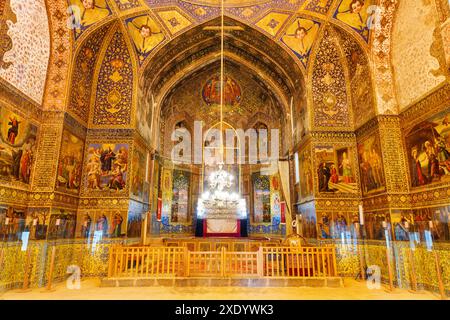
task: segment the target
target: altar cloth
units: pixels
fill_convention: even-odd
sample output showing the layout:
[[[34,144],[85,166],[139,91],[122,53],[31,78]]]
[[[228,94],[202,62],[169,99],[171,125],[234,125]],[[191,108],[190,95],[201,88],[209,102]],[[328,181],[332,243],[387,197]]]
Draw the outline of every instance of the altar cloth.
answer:
[[[234,219],[207,219],[206,224],[208,225],[207,226],[206,230],[208,234],[235,234],[239,232],[239,230],[238,225],[239,221]]]

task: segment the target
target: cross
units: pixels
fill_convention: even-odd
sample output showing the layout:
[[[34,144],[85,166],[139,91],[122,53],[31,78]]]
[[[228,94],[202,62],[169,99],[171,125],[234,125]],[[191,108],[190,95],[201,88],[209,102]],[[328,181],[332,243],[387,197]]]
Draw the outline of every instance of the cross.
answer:
[[[225,31],[241,31],[245,30],[241,27],[239,26],[208,26],[203,28],[204,31],[221,31],[223,27],[224,32]]]

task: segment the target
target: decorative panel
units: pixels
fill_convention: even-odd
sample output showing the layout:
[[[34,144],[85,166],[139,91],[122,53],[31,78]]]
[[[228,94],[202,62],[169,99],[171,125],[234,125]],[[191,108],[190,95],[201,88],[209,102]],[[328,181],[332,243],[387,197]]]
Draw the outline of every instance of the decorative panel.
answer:
[[[110,126],[123,125],[129,125],[131,121],[132,105],[134,88],[133,85],[133,65],[122,32],[116,30],[107,48],[101,64],[100,69],[96,78],[97,83],[96,88],[96,93],[92,116],[92,121],[93,125],[106,125]]]
[[[314,61],[314,67],[312,73],[312,95],[314,106],[314,115],[313,122],[315,127],[331,129],[346,128],[351,126],[350,117],[348,91],[344,68],[340,54],[338,50],[338,45],[334,40],[330,30],[325,30],[323,38]]]

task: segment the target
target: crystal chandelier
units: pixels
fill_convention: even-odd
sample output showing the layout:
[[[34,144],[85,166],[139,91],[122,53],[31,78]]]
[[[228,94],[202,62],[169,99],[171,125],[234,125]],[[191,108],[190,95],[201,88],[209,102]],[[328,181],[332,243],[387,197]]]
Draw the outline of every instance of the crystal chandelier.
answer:
[[[234,176],[223,169],[223,164],[219,164],[219,170],[213,172],[208,178],[210,190],[204,192],[198,202],[198,207],[197,209],[199,218],[204,218],[207,212],[209,217],[214,216],[226,216],[233,215],[246,218],[246,201],[240,197],[237,193],[228,191],[233,185]]]

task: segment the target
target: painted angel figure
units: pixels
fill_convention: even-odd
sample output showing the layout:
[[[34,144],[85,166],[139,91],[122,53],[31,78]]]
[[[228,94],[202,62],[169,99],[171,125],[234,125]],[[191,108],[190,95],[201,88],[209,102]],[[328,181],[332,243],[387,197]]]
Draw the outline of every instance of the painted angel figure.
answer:
[[[367,12],[369,1],[367,0],[348,0],[342,2],[340,6],[336,15],[337,19],[347,24],[361,33],[366,39],[368,35],[368,27],[367,23],[369,15]]]
[[[147,16],[145,17],[140,17],[128,22],[127,26],[131,37],[134,43],[139,55],[140,60],[142,61],[148,53],[156,47],[164,38],[164,36],[161,30],[157,31],[157,27],[155,25],[152,29],[151,22],[152,24],[151,18]]]
[[[297,26],[293,34],[287,32],[283,38],[283,42],[296,52],[304,64],[306,61],[308,56],[314,42],[317,32],[319,28],[319,25],[311,21],[298,19],[297,22]],[[302,26],[302,21],[304,23]],[[309,24],[309,27],[306,25]]]
[[[80,25],[85,28],[97,22],[110,15],[110,12],[107,5],[106,0],[71,0],[71,4],[79,9],[79,12],[75,12],[73,13],[80,16],[76,19],[79,20]]]

